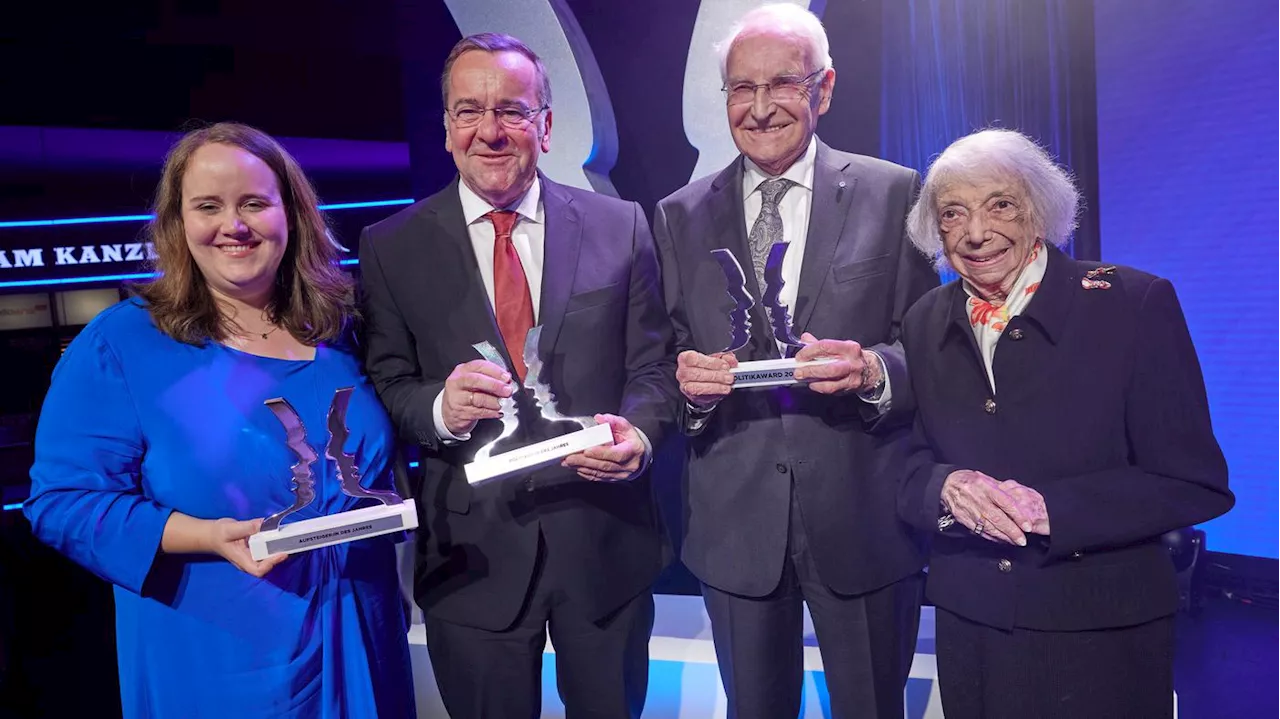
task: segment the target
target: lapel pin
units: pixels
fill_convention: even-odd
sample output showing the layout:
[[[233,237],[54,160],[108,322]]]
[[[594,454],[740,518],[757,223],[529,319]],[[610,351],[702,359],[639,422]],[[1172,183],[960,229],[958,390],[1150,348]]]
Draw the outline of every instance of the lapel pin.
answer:
[[[1100,289],[1105,290],[1111,288],[1111,283],[1105,280],[1097,280],[1086,277],[1081,280],[1082,288],[1086,290]]]
[[[1110,265],[1109,265],[1096,268],[1086,273],[1085,277],[1089,279],[1096,279],[1101,276],[1114,274],[1117,270],[1116,266]]]

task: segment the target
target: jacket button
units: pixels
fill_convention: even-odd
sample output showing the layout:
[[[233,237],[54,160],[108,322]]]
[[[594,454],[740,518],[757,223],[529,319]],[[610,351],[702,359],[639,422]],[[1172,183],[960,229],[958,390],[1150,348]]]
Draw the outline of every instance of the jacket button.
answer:
[[[778,472],[782,474],[787,474],[788,470],[787,464],[779,463],[774,466]]]
[[[1010,573],[1012,570],[1012,564],[1010,560],[1006,559],[1000,559],[997,564],[999,571],[1003,573]]]
[[[1084,553],[1078,550],[1072,553],[1072,558],[1077,560],[1082,558]]]
[[[1023,339],[1024,333],[1020,328],[1016,328],[1009,331],[1009,336],[1011,340],[1016,341]]]
[[[983,408],[986,413],[992,415],[996,413],[997,409],[997,405],[994,399],[987,399],[984,404]]]
[[[531,492],[534,490],[534,482],[532,477],[528,477],[523,480],[523,486],[526,492]]]

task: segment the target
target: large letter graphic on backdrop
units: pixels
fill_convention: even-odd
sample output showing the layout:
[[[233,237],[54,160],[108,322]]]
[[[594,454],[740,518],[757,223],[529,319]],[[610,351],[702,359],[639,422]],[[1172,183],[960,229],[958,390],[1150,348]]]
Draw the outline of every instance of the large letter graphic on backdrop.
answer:
[[[736,157],[738,153],[728,128],[723,94],[718,90],[723,86],[716,44],[724,39],[735,22],[747,12],[765,3],[760,0],[702,0],[690,43],[684,81],[683,102],[684,127],[688,141],[700,153],[690,181],[720,170]],[[820,17],[826,5],[826,0],[791,0],[794,4],[807,8]]]
[[[540,159],[539,168],[555,182],[617,196],[609,176],[617,157],[618,140],[613,109],[606,86],[587,39],[565,0],[445,0],[462,36],[485,32],[501,32],[520,38],[541,57],[550,77],[554,104],[552,150]]]

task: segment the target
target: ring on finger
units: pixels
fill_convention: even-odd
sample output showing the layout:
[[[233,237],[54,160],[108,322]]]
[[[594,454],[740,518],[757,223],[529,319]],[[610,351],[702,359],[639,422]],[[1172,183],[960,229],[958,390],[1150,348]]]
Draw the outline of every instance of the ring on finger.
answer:
[[[976,535],[982,535],[985,531],[985,525],[983,520],[979,520],[973,528],[972,532]]]

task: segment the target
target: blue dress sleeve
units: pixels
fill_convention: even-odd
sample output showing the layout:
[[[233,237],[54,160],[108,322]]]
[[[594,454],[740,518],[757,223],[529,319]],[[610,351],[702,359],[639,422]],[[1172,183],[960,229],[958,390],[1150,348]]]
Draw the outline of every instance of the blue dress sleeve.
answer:
[[[71,343],[53,373],[51,386],[44,402],[36,433],[31,495],[22,508],[37,537],[107,581],[139,594],[158,552],[170,510],[160,506],[141,491],[140,469],[146,445],[135,405],[128,388],[118,355],[92,323]]]

